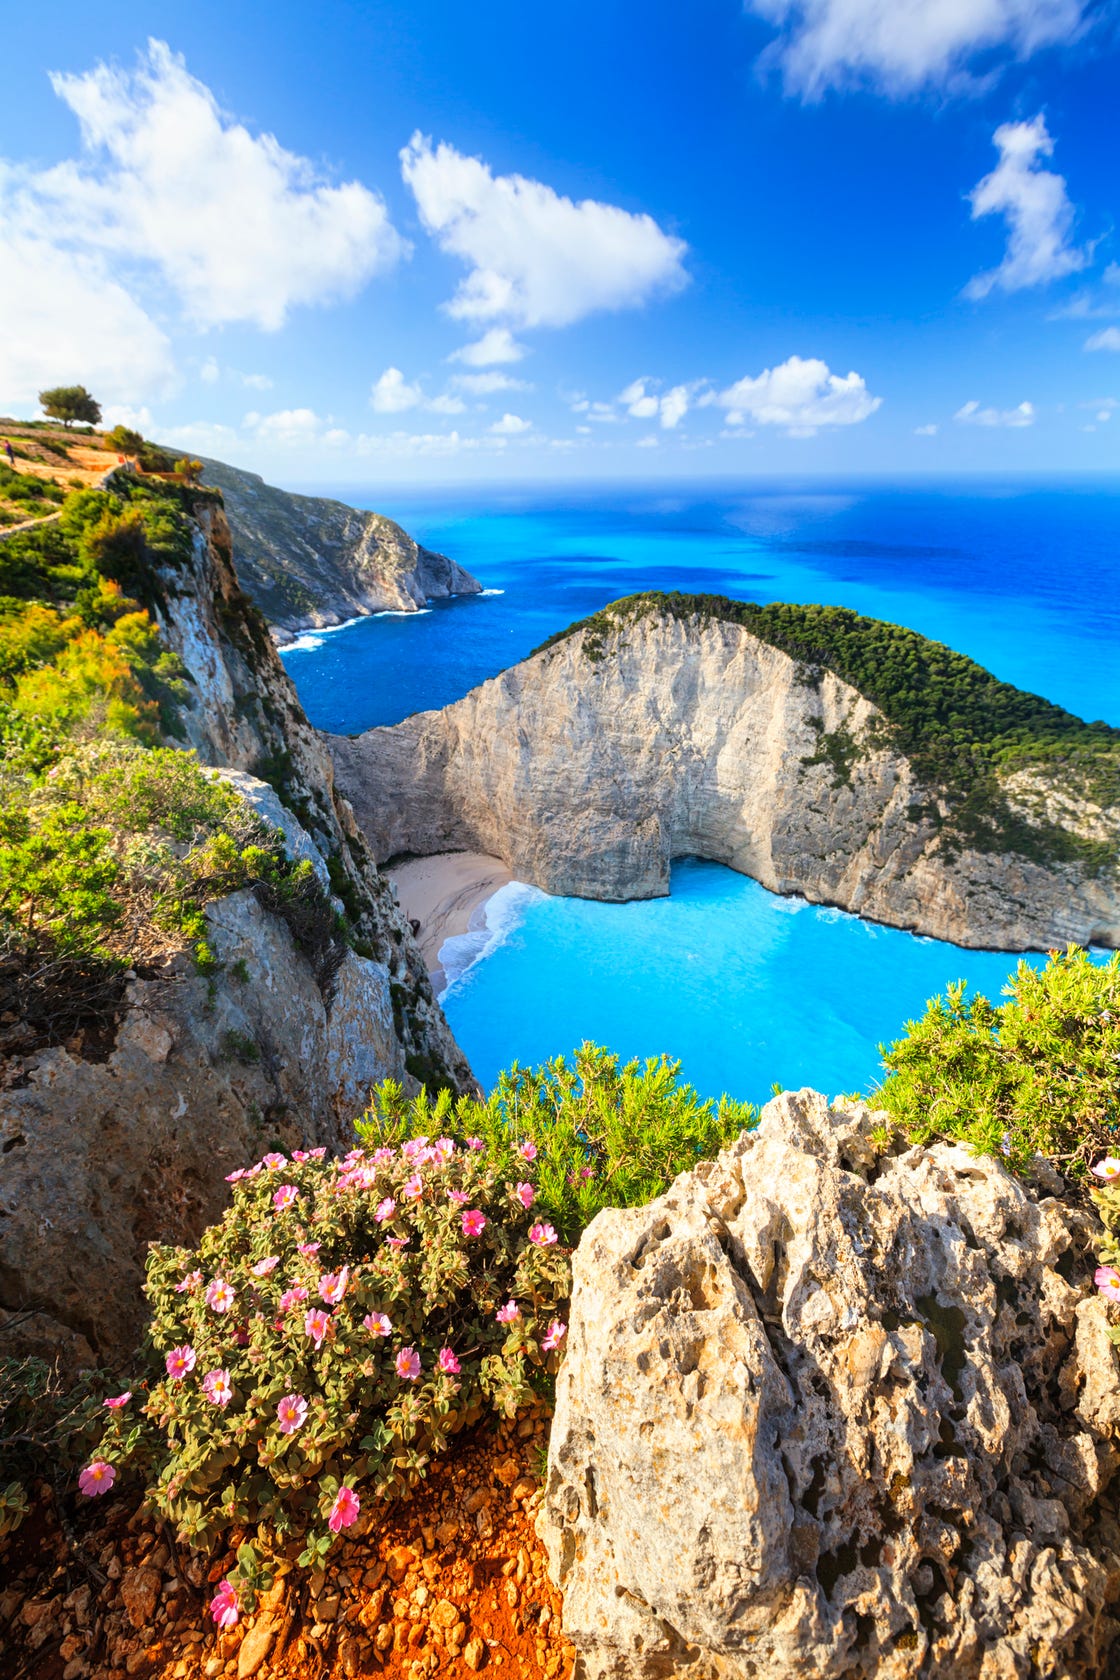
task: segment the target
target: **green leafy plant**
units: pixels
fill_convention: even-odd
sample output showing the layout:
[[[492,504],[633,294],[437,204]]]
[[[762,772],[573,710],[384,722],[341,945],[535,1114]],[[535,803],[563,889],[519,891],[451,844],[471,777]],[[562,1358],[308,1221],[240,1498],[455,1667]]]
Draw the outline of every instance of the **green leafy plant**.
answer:
[[[924,1017],[907,1023],[905,1036],[882,1052],[888,1075],[874,1097],[913,1141],[921,1143],[938,1136],[965,1141],[982,1154],[1002,1155],[1018,1171],[1029,1171],[1035,1157],[1045,1157],[1076,1178],[1083,1175],[1095,1155],[1116,1149],[1120,1132],[1120,953],[1101,963],[1074,945],[1052,954],[1042,969],[1023,960],[1005,990],[1008,1002],[994,1006],[982,993],[969,997],[962,981],[928,1003]]]
[[[556,1367],[565,1328],[559,1314],[570,1290],[568,1255],[534,1205],[532,1166],[508,1144],[497,1151],[478,1140],[449,1134],[327,1160],[323,1150],[266,1156],[255,1168],[233,1173],[233,1205],[195,1249],[152,1248],[145,1289],[152,1306],[146,1400],[114,1410],[92,1463],[106,1486],[129,1463],[143,1472],[154,1507],[194,1541],[255,1522],[268,1542],[305,1535],[305,1562],[320,1559],[336,1533],[356,1518],[363,1498],[388,1498],[413,1486],[452,1434],[487,1407],[511,1416]],[[240,1565],[234,1581],[252,1587]]]
[[[101,1399],[104,1389],[104,1373],[88,1371],[69,1381],[56,1365],[36,1356],[0,1357],[0,1537],[18,1528],[30,1510],[29,1490],[36,1480],[47,1479],[64,1486],[103,1431],[105,1413]]]
[[[357,1124],[358,1135],[366,1145],[394,1144],[418,1131],[451,1126],[482,1137],[492,1151],[504,1151],[511,1164],[516,1146],[525,1144],[534,1151],[538,1205],[564,1238],[572,1243],[602,1207],[639,1205],[660,1194],[677,1174],[712,1156],[758,1119],[757,1107],[724,1096],[717,1102],[700,1098],[692,1087],[679,1081],[680,1064],[665,1057],[620,1065],[618,1057],[588,1042],[570,1058],[557,1057],[534,1069],[513,1066],[501,1074],[489,1098],[453,1097],[444,1090],[433,1100],[426,1091],[407,1099],[397,1084],[388,1081],[375,1092],[370,1112]]]
[[[101,421],[101,410],[99,405],[83,385],[67,387],[56,387],[47,389],[38,393],[38,400],[45,414],[49,417],[61,420],[67,428],[77,420],[95,426]]]

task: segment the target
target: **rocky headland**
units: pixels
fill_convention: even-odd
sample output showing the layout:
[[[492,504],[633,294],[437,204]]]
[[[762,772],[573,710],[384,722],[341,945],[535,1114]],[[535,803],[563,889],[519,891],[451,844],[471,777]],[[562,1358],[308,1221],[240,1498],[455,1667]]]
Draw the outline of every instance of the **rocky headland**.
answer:
[[[1120,731],[1082,721],[1004,683],[938,643],[837,609],[749,606],[712,597],[633,597],[578,626],[451,706],[350,738],[329,737],[338,780],[377,859],[473,850],[502,859],[517,878],[554,893],[618,900],[664,895],[673,858],[691,854],[729,865],[774,891],[842,907],[864,917],[964,945],[1015,950],[1076,943],[1120,945]]]
[[[295,494],[267,484],[260,476],[213,460],[204,460],[204,481],[221,489],[236,551],[239,576],[244,589],[269,620],[275,641],[282,646],[304,630],[328,627],[382,611],[414,612],[433,599],[480,593],[482,585],[452,559],[423,547],[393,521],[377,513],[353,508],[333,499]]]

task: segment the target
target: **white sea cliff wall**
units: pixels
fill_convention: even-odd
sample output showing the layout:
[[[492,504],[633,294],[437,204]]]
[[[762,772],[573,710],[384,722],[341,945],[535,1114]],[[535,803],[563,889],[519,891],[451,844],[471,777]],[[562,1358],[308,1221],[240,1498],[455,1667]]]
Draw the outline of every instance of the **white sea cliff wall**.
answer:
[[[947,847],[937,828],[935,798],[918,783],[909,760],[883,741],[881,713],[866,698],[828,671],[807,668],[735,624],[650,613],[611,630],[579,630],[444,708],[351,738],[328,737],[338,782],[377,858],[477,849],[501,858],[518,878],[551,892],[603,899],[644,898],[667,893],[671,860],[689,853],[730,865],[778,893],[791,893],[966,946],[1026,950],[1074,942],[1120,945],[1120,874],[1093,876],[1079,866]],[[822,739],[844,731],[858,748],[844,780],[820,750]],[[1114,843],[1120,843],[1120,815],[1087,815],[1087,833],[1103,820]]]

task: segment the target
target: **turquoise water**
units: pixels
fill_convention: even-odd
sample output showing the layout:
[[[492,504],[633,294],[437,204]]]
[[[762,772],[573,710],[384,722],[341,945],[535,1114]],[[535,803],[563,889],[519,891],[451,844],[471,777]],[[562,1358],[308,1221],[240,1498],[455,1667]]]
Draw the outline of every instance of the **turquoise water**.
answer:
[[[970,951],[873,924],[839,911],[777,896],[721,865],[688,858],[673,865],[670,898],[620,905],[553,897],[526,888],[491,902],[489,950],[448,987],[442,1002],[450,1023],[484,1086],[514,1059],[529,1065],[592,1038],[627,1058],[671,1053],[699,1091],[763,1101],[776,1082],[787,1089],[810,1085],[831,1094],[870,1089],[878,1073],[877,1045],[897,1037],[903,1024],[951,980],[965,978],[996,1001],[1016,960],[1004,954]]]
[[[536,496],[526,491],[400,499],[339,486],[343,498],[390,513],[427,544],[454,556],[495,593],[439,604],[426,614],[368,619],[330,634],[308,636],[284,657],[313,722],[346,733],[447,703],[528,653],[555,630],[624,594],[647,588],[721,592],[743,599],[829,602],[907,625],[971,655],[1001,677],[1085,716],[1120,723],[1120,480],[1066,484],[851,485],[589,490]],[[880,1070],[878,1050],[949,981],[960,978],[996,997],[1018,959],[955,948],[774,895],[719,865],[683,859],[674,866],[670,899],[619,906],[549,898],[532,890],[508,889],[490,907],[491,928],[448,953],[448,972],[467,966],[442,1000],[452,1027],[484,1084],[513,1059],[531,1063],[594,1038],[628,1057],[670,1053],[702,1092],[764,1099],[773,1083],[837,1091],[871,1088]]]

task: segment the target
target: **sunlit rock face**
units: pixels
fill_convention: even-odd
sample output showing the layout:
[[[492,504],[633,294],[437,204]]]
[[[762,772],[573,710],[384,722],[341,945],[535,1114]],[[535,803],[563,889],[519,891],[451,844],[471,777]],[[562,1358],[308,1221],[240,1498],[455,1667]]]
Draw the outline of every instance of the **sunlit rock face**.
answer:
[[[939,822],[944,802],[919,783],[911,764],[893,745],[878,708],[834,673],[799,662],[734,623],[650,612],[609,629],[589,625],[472,691],[459,703],[354,737],[328,737],[338,779],[377,858],[470,849],[502,858],[517,878],[554,893],[615,901],[667,894],[671,859],[691,854],[729,865],[772,890],[842,907],[864,917],[967,946],[1029,951],[1068,942],[1120,944],[1120,890],[1117,874],[947,844]]]
[[[1043,1672],[1069,1680],[1110,1675],[1119,1627],[1110,1609],[1120,1588],[1120,1537],[1108,1492],[1117,1468],[1120,1386],[1102,1298],[1091,1295],[1088,1224],[1055,1199],[1031,1194],[996,1162],[944,1144],[880,1156],[873,1131],[886,1117],[805,1091],[770,1102],[757,1129],[644,1208],[600,1212],[577,1247],[567,1357],[559,1377],[541,1529],[564,1600],[564,1622],[590,1680],[786,1680],[1023,1679]]]

